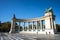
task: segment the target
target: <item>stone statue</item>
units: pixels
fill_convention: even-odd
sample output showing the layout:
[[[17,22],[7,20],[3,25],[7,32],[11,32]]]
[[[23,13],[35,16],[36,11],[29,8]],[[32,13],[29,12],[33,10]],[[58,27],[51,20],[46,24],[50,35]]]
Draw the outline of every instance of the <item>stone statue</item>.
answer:
[[[16,18],[14,13],[13,18]]]
[[[45,13],[50,12],[52,12],[52,7],[48,8],[50,9],[46,9]]]

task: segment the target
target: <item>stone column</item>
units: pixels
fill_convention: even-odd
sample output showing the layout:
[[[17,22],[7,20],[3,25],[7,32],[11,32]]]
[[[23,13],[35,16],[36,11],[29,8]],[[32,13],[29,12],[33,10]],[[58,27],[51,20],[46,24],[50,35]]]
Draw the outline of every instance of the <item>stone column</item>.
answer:
[[[52,29],[54,29],[54,23],[52,17],[51,20]]]
[[[13,22],[12,20],[11,23],[11,27],[9,33],[11,33],[12,32]]]
[[[54,33],[57,33],[56,24],[54,20]]]
[[[34,23],[34,22],[32,22],[32,29],[33,31]]]
[[[12,31],[14,34],[15,30],[15,21],[13,21],[13,25],[12,29],[13,29]]]
[[[24,30],[25,24],[25,23],[24,21],[23,32],[25,29]]]
[[[43,24],[42,20],[40,20],[40,28],[42,31]]]
[[[30,22],[28,22],[28,29],[29,31]]]
[[[9,33],[15,33],[15,20],[12,20],[11,23],[11,28]]]
[[[38,21],[36,21],[36,31],[38,28]]]
[[[56,24],[54,20],[54,27],[56,30]]]
[[[19,23],[19,32],[20,30],[20,21]]]

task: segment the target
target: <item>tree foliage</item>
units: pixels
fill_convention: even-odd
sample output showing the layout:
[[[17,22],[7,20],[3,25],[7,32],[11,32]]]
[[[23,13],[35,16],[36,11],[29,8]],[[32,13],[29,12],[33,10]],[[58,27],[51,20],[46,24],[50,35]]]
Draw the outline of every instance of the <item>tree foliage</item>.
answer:
[[[60,25],[58,24],[56,24],[57,33],[58,32],[60,32]]]
[[[3,22],[5,23],[0,23],[0,32],[8,32],[10,30],[11,24],[10,22]]]

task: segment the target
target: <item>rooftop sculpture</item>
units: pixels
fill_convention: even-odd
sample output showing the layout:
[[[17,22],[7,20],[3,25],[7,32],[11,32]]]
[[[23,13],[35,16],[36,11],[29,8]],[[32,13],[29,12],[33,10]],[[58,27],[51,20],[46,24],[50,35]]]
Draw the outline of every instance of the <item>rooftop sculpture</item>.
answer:
[[[51,7],[47,9],[46,9],[45,13],[50,12],[52,12],[52,7]]]

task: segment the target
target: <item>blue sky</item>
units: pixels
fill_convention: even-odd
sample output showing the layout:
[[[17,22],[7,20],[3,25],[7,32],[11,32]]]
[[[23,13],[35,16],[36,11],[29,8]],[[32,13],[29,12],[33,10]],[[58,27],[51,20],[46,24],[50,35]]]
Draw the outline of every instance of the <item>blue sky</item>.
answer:
[[[60,24],[60,0],[0,0],[0,21],[2,22],[11,21],[11,20],[13,16],[14,13],[16,16],[16,18],[25,18],[23,19],[28,18],[37,18],[43,16],[44,16],[45,12],[44,14],[45,9],[49,8],[50,7],[54,8],[53,9],[53,11],[56,16],[56,23]]]

